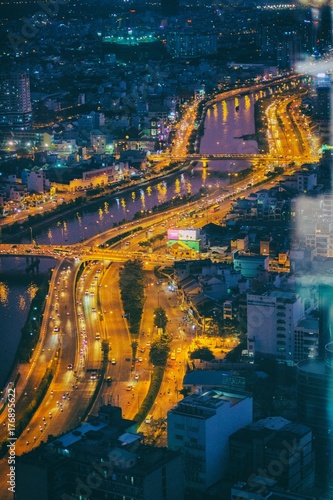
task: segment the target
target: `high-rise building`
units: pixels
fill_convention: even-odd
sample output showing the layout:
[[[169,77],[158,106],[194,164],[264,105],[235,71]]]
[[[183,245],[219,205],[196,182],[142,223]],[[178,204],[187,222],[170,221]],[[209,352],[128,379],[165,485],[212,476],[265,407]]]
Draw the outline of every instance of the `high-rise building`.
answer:
[[[333,410],[332,406],[333,388],[333,335],[332,331],[333,317],[333,287],[330,283],[330,278],[326,278],[328,283],[321,283],[318,288],[319,294],[319,360],[306,360],[299,363],[297,371],[297,408],[300,421],[311,427],[315,438],[316,468],[316,475],[318,483],[325,484],[327,489],[333,495]]]
[[[317,484],[330,493],[332,499],[333,491],[333,412],[332,406],[333,390],[333,342],[325,346],[325,358],[316,360],[305,360],[299,363],[297,369],[297,402],[298,416],[301,422],[311,427],[315,439],[314,444],[314,448],[316,459],[316,480]]]
[[[299,30],[300,30],[301,38],[302,52],[308,53],[312,53],[315,46],[315,38],[316,32],[312,12],[313,11],[309,8],[304,10],[304,16],[300,23]]]
[[[310,358],[315,358],[318,356],[319,332],[319,325],[318,318],[311,316],[309,316],[298,321],[294,328],[294,362],[297,363],[305,359]]]
[[[291,292],[277,291],[274,291],[261,294],[247,294],[247,320],[248,342],[248,349],[252,356],[260,353],[261,355],[272,356],[279,361],[292,365],[294,362],[295,345],[294,340],[294,328],[299,320],[304,317],[304,304],[300,297],[296,294]]]
[[[172,57],[183,58],[181,57],[192,58],[202,56],[215,54],[217,51],[217,45],[218,35],[215,30],[195,30],[187,27],[186,29],[169,32],[167,36],[167,51]]]
[[[289,491],[305,492],[314,485],[314,455],[312,441],[312,430],[307,426],[292,422],[280,417],[269,417],[251,424],[232,434],[229,441],[230,445],[230,476],[233,481],[246,481],[265,470],[267,475],[266,480],[270,478],[276,480],[278,486]],[[283,456],[283,465],[280,457]]]
[[[287,31],[280,34],[279,41],[277,47],[277,61],[279,68],[284,69],[290,69],[295,68],[296,63],[300,60],[301,48],[301,37],[297,31]]]
[[[319,73],[316,78],[316,93],[317,95],[315,112],[316,120],[321,124],[327,125],[330,123],[331,107],[331,86],[330,75],[323,73]]]
[[[28,73],[18,72],[6,73],[0,73],[0,126],[15,129],[24,130],[30,127],[32,118],[32,112],[30,94],[30,81]]]
[[[327,3],[321,7],[320,16],[320,20],[317,35],[317,47],[321,52],[325,52],[332,47],[332,13],[330,5]]]
[[[166,16],[173,16],[178,14],[179,10],[179,0],[161,0],[162,14]]]
[[[227,470],[229,455],[229,436],[235,431],[252,422],[252,398],[248,394],[224,392],[212,390],[204,393],[195,393],[180,401],[177,406],[168,412],[167,420],[168,424],[168,447],[172,450],[181,450],[184,458],[185,487],[189,490],[204,491],[223,477]]]

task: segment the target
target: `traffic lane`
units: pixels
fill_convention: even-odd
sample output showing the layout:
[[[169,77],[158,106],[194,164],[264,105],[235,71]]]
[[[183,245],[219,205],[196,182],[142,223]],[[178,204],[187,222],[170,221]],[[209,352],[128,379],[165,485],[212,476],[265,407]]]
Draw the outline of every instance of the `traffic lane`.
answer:
[[[104,382],[100,394],[104,401],[112,399],[117,401],[124,411],[126,403],[126,388],[130,380],[132,355],[131,342],[127,326],[126,320],[123,316],[122,304],[118,285],[120,265],[113,264],[104,271],[100,289],[100,293],[101,307],[103,311],[103,320],[105,324],[105,330],[106,338],[110,344],[109,361],[106,376],[111,377],[112,381],[110,385]],[[98,405],[96,400],[96,411]]]
[[[96,382],[91,381],[86,384],[78,382],[73,378],[69,377],[67,383],[59,384],[55,384],[53,390],[49,392],[47,397],[43,404],[37,411],[25,431],[17,441],[17,454],[19,455],[39,445],[42,441],[46,442],[49,435],[56,436],[79,424],[90,401],[96,386]]]
[[[66,392],[70,392],[70,384],[71,374],[68,369],[68,364],[71,359],[73,364],[73,355],[75,355],[76,339],[76,329],[74,323],[74,319],[66,314],[62,319],[62,328],[60,332],[52,336],[58,338],[61,355],[58,360],[58,369],[52,383],[48,394],[53,397],[62,393],[62,397]],[[52,423],[53,419],[44,423],[43,417],[49,414],[48,406],[51,401],[45,397],[41,404],[35,413],[29,425],[35,433],[36,435],[37,425],[39,431],[38,435],[43,434],[45,437],[44,427],[50,424],[50,427],[55,426]],[[70,297],[74,297],[74,275],[70,280],[68,279],[68,289],[61,292],[65,295],[67,293]],[[71,421],[70,416],[66,415],[61,426],[62,432],[67,429],[68,422]],[[50,298],[54,300],[57,290],[54,290]],[[62,265],[59,276],[61,279],[61,272],[67,269]],[[37,388],[36,386],[30,394],[29,398]],[[42,440],[36,436],[36,442]],[[67,303],[69,303],[68,297],[65,297]],[[74,408],[73,413],[77,413]],[[20,441],[21,444],[25,436]],[[73,309],[74,311],[74,304],[72,304]],[[40,425],[44,426],[41,429]],[[68,277],[71,273],[68,273]],[[43,419],[43,425],[41,422]]]
[[[50,362],[53,358],[55,352],[58,347],[58,339],[57,335],[53,335],[53,329],[50,328],[49,320],[49,316],[51,308],[51,304],[54,303],[54,298],[53,283],[59,278],[61,271],[61,266],[58,265],[54,270],[51,280],[49,291],[49,299],[46,303],[41,330],[40,339],[34,350],[33,358],[28,370],[25,373],[25,381],[22,377],[19,381],[18,387],[16,391],[16,419],[25,413],[28,401],[32,399]],[[5,425],[0,426],[0,438],[4,440],[7,434],[5,431]],[[7,412],[4,412],[1,420],[2,424],[7,423]]]

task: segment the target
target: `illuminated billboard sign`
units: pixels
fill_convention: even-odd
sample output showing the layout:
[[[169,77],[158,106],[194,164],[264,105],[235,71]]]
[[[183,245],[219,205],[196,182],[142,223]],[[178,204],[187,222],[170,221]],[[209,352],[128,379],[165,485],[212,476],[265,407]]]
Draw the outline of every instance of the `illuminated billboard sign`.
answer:
[[[168,240],[189,241],[194,241],[200,238],[197,230],[187,230],[175,229],[171,229],[167,232],[168,236]]]

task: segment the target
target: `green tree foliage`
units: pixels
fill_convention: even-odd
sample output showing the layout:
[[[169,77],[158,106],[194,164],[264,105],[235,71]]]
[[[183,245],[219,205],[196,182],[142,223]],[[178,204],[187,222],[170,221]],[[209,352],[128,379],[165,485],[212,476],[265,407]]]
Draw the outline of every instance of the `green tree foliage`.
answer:
[[[226,354],[225,359],[227,362],[231,362],[231,363],[235,362],[239,362],[241,355],[242,350],[246,349],[246,342],[245,342],[236,346],[236,347]]]
[[[101,349],[103,353],[103,358],[104,360],[108,360],[108,354],[110,350],[110,345],[108,341],[106,340],[102,340],[101,345]]]
[[[195,350],[190,354],[190,358],[193,359],[200,359],[206,361],[211,361],[216,358],[215,357],[212,351],[207,347],[203,347]]]
[[[164,372],[164,367],[155,366],[153,371],[149,388],[148,392],[140,408],[139,412],[135,415],[134,420],[139,423],[142,423],[152,406],[159,392],[163,378]]]
[[[165,331],[167,323],[168,323],[168,319],[166,315],[165,309],[161,307],[157,307],[154,311],[154,326],[158,327],[156,328],[162,328],[164,332]]]
[[[141,260],[137,259],[133,261],[130,260],[125,263],[120,275],[119,283],[124,311],[128,318],[130,331],[134,335],[138,334],[139,330],[142,313],[144,302],[144,295],[145,281],[143,268]]]
[[[151,247],[151,242],[148,240],[146,239],[141,241],[137,244],[141,247]]]
[[[165,333],[157,340],[152,343],[149,355],[151,363],[156,366],[166,366],[167,360],[170,350],[171,337]]]

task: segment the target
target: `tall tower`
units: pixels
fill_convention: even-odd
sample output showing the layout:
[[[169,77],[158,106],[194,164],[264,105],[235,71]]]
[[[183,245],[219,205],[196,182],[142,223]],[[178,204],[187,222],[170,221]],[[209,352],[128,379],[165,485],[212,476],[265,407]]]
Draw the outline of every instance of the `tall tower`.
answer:
[[[25,130],[31,125],[32,115],[30,92],[30,83],[29,74],[22,72],[4,72],[0,74],[0,126],[18,130]]]
[[[319,284],[319,358],[301,361],[297,367],[297,407],[299,420],[312,428],[315,441],[316,465],[316,481],[327,490],[333,499],[333,404],[333,341],[333,286],[327,279],[328,283]]]
[[[332,47],[332,14],[330,5],[328,4],[323,5],[320,12],[320,20],[317,35],[317,46],[321,52],[325,52]]]
[[[178,14],[179,10],[179,0],[161,0],[162,14],[166,16],[173,16]]]
[[[326,346],[333,343],[333,287],[329,285],[325,284],[320,284],[319,287],[319,351],[319,355],[322,359],[329,354],[326,350]]]
[[[288,32],[281,33],[277,48],[277,58],[278,66],[283,69],[289,69],[294,68],[296,63],[300,60],[301,46],[301,37],[297,32],[293,31],[286,31]]]

